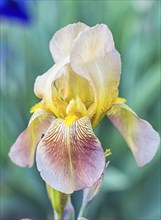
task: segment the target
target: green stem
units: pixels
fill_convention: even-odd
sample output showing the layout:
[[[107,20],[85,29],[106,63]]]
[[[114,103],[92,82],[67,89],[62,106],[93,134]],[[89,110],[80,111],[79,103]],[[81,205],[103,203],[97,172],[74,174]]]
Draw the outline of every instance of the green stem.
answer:
[[[83,204],[80,210],[78,217],[86,217],[87,209],[87,204]]]
[[[68,195],[60,192],[54,189],[48,185],[46,183],[46,187],[49,199],[51,203],[52,207],[54,211],[54,213],[56,220],[62,220],[63,214],[64,209],[66,204],[68,200]]]
[[[62,220],[62,213],[58,213],[54,211],[54,220]]]

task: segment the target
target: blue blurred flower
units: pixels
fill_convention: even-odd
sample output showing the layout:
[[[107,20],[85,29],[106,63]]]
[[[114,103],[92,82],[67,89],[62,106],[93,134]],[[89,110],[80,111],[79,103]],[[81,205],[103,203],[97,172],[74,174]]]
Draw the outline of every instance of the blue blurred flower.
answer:
[[[15,19],[27,22],[28,20],[29,22],[29,18],[30,18],[27,5],[28,5],[28,1],[22,0],[0,0],[0,15],[1,17],[5,17],[9,19]]]

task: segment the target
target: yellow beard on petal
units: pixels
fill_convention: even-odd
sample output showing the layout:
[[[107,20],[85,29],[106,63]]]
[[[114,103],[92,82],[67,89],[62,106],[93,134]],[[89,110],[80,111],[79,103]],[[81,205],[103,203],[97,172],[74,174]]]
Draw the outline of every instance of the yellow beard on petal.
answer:
[[[73,123],[75,121],[79,119],[80,118],[75,115],[68,115],[64,120],[65,125],[67,126],[71,126]]]
[[[50,112],[50,110],[44,102],[45,101],[41,101],[37,103],[30,108],[30,113],[34,113],[36,110],[41,109],[46,110],[44,111]]]
[[[70,100],[69,104],[66,103],[59,99],[59,97],[56,97],[54,104],[55,104],[55,108],[57,109],[57,114],[55,114],[55,110],[54,112],[50,107],[50,106],[48,107],[44,101],[42,101],[36,104],[30,109],[30,113],[32,113],[39,109],[43,109],[46,111],[51,112],[59,118],[65,119],[64,120],[64,121],[67,126],[71,126],[73,123],[75,121],[87,115],[87,110],[85,105],[78,96],[74,99]]]
[[[122,104],[126,102],[126,99],[119,97],[118,97],[113,104]]]

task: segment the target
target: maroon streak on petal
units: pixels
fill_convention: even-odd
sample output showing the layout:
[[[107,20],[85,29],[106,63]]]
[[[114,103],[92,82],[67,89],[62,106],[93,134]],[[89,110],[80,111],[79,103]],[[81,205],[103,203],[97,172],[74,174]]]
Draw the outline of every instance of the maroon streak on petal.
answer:
[[[103,150],[99,141],[93,132],[90,121],[89,117],[86,116],[74,122],[71,126],[66,126],[63,119],[58,119],[54,120],[51,125],[44,137],[40,142],[38,146],[36,156],[37,166],[40,173],[45,182],[55,189],[62,192],[69,194],[76,190],[82,189],[88,187],[90,187],[99,179],[103,172],[105,165],[105,159]]]
[[[42,136],[46,131],[54,118],[51,114],[45,112],[44,110],[40,109],[36,111],[35,111],[30,120],[29,123],[28,127],[21,133],[15,142],[12,146],[9,153],[9,156],[12,162],[19,166],[24,167],[30,167],[33,165],[34,159],[35,149],[37,144],[40,140]]]

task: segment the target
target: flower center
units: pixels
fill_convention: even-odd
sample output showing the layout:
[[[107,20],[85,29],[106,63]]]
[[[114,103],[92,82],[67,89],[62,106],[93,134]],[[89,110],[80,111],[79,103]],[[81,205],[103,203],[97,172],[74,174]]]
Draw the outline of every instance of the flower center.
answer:
[[[87,111],[86,107],[79,97],[78,95],[75,99],[70,100],[70,101],[66,109],[66,116],[64,120],[65,124],[69,126],[71,126],[72,123],[76,120],[77,120],[82,117],[86,115],[87,115]]]

